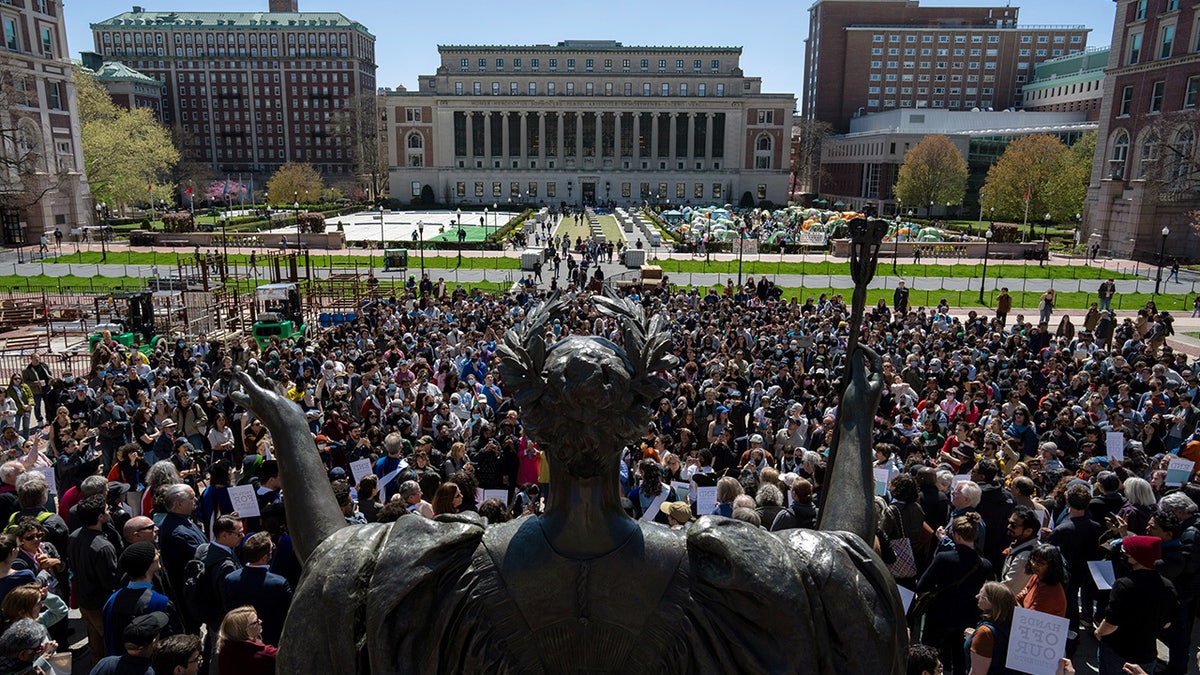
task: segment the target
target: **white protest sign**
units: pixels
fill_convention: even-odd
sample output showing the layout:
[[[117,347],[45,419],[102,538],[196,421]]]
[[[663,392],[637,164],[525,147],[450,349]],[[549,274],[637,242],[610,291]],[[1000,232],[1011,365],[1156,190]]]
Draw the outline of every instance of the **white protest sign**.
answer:
[[[1115,579],[1115,574],[1112,561],[1106,560],[1100,560],[1098,561],[1088,561],[1089,570],[1098,590],[1111,590]]]
[[[505,489],[483,489],[483,499],[478,503],[494,498],[499,500],[503,504],[507,506],[509,502],[508,497],[508,491]]]
[[[716,486],[698,486],[696,491],[697,515],[711,515],[716,508],[717,489]]]
[[[53,495],[57,495],[56,479],[53,467],[35,467],[33,470],[43,475],[48,483],[49,489],[49,494]]]
[[[1125,440],[1123,432],[1106,432],[1106,443],[1107,453],[1110,460],[1124,461],[1124,450]]]
[[[690,500],[689,492],[690,490],[690,484],[686,482],[676,481],[671,481],[670,485],[675,490],[676,494],[677,500],[686,502]]]
[[[365,458],[350,463],[350,467],[351,473],[356,485],[360,483],[365,476],[372,474],[372,466],[370,460]]]
[[[907,614],[910,608],[912,602],[915,597],[915,592],[902,586],[897,586],[904,611]]]
[[[1032,675],[1056,675],[1060,659],[1064,656],[1069,624],[1068,619],[1019,607],[1014,610],[1007,655],[1006,666],[1011,669]]]
[[[1180,486],[1189,479],[1195,463],[1193,461],[1177,457],[1172,457],[1169,462],[1164,484],[1168,486]]]
[[[228,488],[228,494],[234,510],[239,518],[260,517],[260,512],[254,485],[245,485],[243,486],[234,486]]]
[[[476,488],[475,493],[475,497],[476,507],[483,502],[484,498],[484,490],[481,488]]]
[[[887,492],[888,486],[891,476],[891,471],[885,468],[874,468],[873,471],[875,482],[875,489],[874,494],[877,496],[885,496]]]
[[[951,491],[956,487],[958,483],[966,481],[972,481],[971,474],[960,474],[952,476]]]

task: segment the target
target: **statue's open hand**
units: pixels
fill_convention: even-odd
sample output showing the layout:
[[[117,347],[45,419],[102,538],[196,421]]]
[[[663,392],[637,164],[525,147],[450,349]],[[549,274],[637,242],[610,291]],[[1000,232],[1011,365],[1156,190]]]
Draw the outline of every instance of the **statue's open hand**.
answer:
[[[275,382],[254,362],[245,370],[237,367],[234,371],[234,376],[239,386],[229,393],[234,402],[249,410],[274,429],[281,425],[289,424],[289,413],[294,413],[300,424],[304,424],[302,412],[299,407],[280,392]]]

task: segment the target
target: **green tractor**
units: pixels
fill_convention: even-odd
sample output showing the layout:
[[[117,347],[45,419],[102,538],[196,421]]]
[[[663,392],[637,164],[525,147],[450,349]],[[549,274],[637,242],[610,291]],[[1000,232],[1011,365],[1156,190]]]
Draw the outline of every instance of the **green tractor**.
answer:
[[[108,317],[110,321],[98,323],[89,339],[89,349],[93,351],[98,343],[103,339],[102,332],[106,330],[110,332],[112,339],[130,349],[136,344],[141,352],[150,354],[161,337],[156,333],[153,296],[151,290],[117,293],[95,298],[97,317]]]
[[[256,320],[252,327],[252,334],[261,349],[265,350],[272,338],[285,339],[296,339],[305,335],[306,330],[298,284],[294,283],[275,283],[259,286],[256,290],[256,302],[259,309]]]

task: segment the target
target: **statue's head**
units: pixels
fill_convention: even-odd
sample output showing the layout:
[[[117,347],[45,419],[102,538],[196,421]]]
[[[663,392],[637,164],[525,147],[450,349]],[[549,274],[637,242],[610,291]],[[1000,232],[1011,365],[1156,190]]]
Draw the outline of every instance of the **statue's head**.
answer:
[[[669,354],[670,337],[658,316],[648,321],[639,306],[630,301],[599,297],[593,299],[599,311],[619,321],[624,347],[599,337],[569,337],[547,348],[544,339],[546,323],[563,313],[571,301],[557,296],[530,311],[520,328],[509,331],[497,351],[503,383],[520,405],[527,431],[575,478],[590,478],[608,473],[621,448],[638,437],[648,424],[650,403],[659,395],[665,382],[653,373],[675,364],[676,358]]]

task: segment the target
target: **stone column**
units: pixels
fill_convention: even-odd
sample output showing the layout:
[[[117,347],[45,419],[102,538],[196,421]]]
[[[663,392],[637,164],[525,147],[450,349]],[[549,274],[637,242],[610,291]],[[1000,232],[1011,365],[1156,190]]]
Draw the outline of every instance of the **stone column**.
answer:
[[[492,146],[491,139],[492,126],[491,121],[491,116],[490,112],[483,112],[484,130],[484,158],[490,158]]]
[[[583,152],[583,112],[576,112],[575,119],[576,128],[575,141],[576,146],[575,153],[577,167],[581,166],[584,157]]]
[[[659,126],[658,122],[661,113],[656,112],[651,114],[652,127],[650,156],[658,158],[659,138]]]
[[[669,157],[673,162],[681,155],[677,146],[677,128],[679,113],[670,112],[669,133]]]
[[[713,157],[713,130],[714,116],[711,112],[706,115],[705,155],[705,159],[708,160]]]
[[[597,168],[601,167],[604,158],[603,135],[603,114],[600,112],[594,112],[595,120],[595,156],[597,159]]]
[[[641,150],[640,147],[641,125],[641,114],[638,112],[633,112],[633,133],[632,154],[635,164],[633,165],[635,169],[640,169]]]
[[[510,112],[505,111],[501,113],[501,122],[502,126],[501,131],[502,140],[501,155],[507,160],[511,155],[511,146],[509,118]]]
[[[614,167],[618,168],[622,166],[620,162],[622,158],[622,122],[623,112],[618,111],[614,113]]]
[[[689,161],[689,168],[691,168],[691,162],[694,158],[694,143],[695,137],[696,113],[687,113],[687,148],[683,154]]]
[[[556,146],[557,152],[557,158],[560,168],[565,165],[561,164],[565,159],[566,155],[564,147],[565,137],[564,121],[565,117],[563,112],[559,111],[553,113],[557,119],[556,129],[557,135],[557,142]]]
[[[540,168],[545,168],[546,148],[547,143],[546,139],[545,120],[546,112],[537,112],[538,125],[539,151],[538,157]]]
[[[465,165],[469,167],[473,167],[473,144],[474,114],[469,111],[464,111],[465,121],[466,144],[465,153]]]
[[[520,150],[518,154],[523,162],[528,159],[528,130],[527,125],[529,121],[527,111],[521,111],[518,113],[520,120]]]

